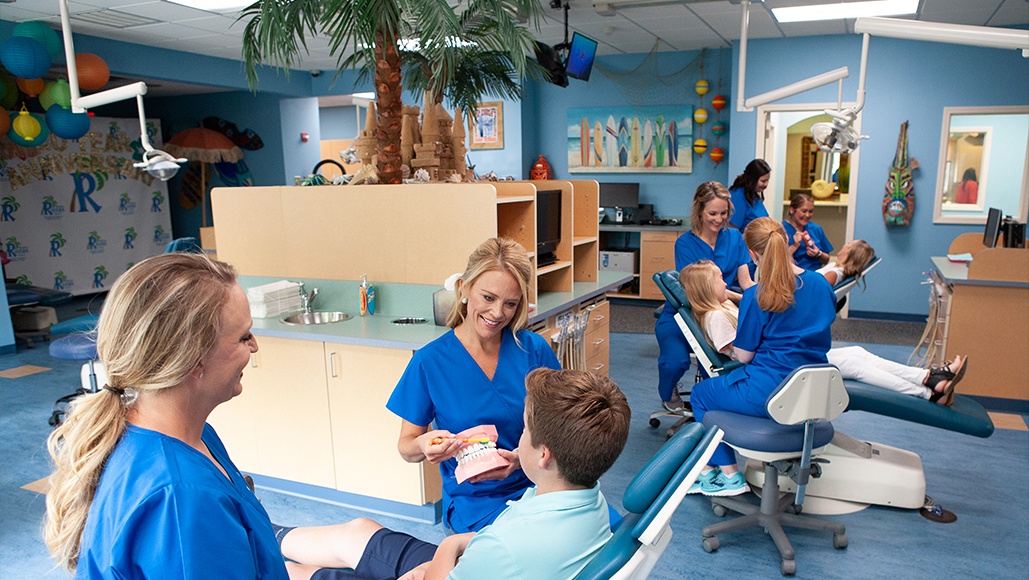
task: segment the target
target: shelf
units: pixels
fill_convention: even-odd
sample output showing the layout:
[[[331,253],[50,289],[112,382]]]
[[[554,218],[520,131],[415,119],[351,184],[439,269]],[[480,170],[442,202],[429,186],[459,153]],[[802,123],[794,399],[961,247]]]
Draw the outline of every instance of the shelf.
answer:
[[[563,269],[571,267],[572,263],[570,260],[561,260],[549,265],[537,268],[537,275],[542,275],[546,274]]]
[[[573,246],[577,246],[598,241],[598,236],[586,236],[584,237],[575,237],[573,241]]]
[[[527,196],[523,195],[503,195],[498,192],[497,199],[497,203],[500,204],[514,203],[529,202],[533,202],[535,198],[531,195]]]

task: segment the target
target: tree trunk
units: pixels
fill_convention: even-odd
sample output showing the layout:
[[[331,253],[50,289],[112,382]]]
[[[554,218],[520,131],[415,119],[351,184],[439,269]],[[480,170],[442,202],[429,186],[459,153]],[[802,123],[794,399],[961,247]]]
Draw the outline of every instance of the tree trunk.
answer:
[[[401,160],[402,98],[400,56],[395,38],[387,38],[386,31],[380,28],[375,45],[375,83],[378,118],[378,154],[377,171],[380,184],[402,184]]]

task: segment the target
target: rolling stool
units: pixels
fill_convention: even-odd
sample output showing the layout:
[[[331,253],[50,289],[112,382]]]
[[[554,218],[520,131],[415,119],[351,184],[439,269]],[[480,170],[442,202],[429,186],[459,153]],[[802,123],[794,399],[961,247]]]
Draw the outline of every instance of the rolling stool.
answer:
[[[107,376],[102,364],[96,361],[96,343],[93,335],[84,333],[73,333],[59,339],[54,340],[50,343],[49,352],[52,357],[62,360],[85,361],[80,375],[82,385],[75,392],[60,398],[55,401],[49,423],[53,427],[58,426],[63,420],[68,403],[76,398],[85,394],[97,392],[100,384],[106,382]]]

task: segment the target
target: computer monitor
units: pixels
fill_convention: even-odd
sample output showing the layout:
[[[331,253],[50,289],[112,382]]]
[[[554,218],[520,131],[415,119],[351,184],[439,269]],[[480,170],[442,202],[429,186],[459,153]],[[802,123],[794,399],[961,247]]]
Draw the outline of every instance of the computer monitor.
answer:
[[[536,194],[537,226],[536,234],[537,242],[536,249],[538,266],[547,265],[556,261],[557,257],[555,253],[561,240],[562,196],[562,190],[538,190]]]
[[[548,72],[550,82],[561,87],[567,87],[568,83],[567,77],[563,63],[561,63],[553,47],[534,40],[534,50],[537,61]]]
[[[565,70],[568,77],[574,78],[585,81],[589,80],[590,75],[598,45],[597,41],[583,35],[575,31],[571,42]]]
[[[615,207],[624,208],[637,208],[639,205],[639,183],[599,183],[599,203],[600,207],[611,208]]]
[[[1002,222],[1002,210],[995,208],[989,208],[988,212],[988,216],[984,233],[984,238],[983,243],[988,248],[994,248],[998,239]]]

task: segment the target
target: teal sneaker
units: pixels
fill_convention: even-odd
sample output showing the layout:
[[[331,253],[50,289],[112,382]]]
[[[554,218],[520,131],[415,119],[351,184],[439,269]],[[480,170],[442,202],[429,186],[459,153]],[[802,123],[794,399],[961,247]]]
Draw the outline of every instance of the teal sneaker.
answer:
[[[696,494],[702,492],[702,486],[705,484],[710,484],[716,480],[720,475],[720,469],[716,467],[706,473],[701,473],[696,480],[687,491],[687,494]]]
[[[721,472],[714,481],[701,483],[700,490],[703,495],[708,496],[727,497],[739,495],[749,492],[750,488],[746,481],[742,472],[738,472],[730,476],[726,476]]]

